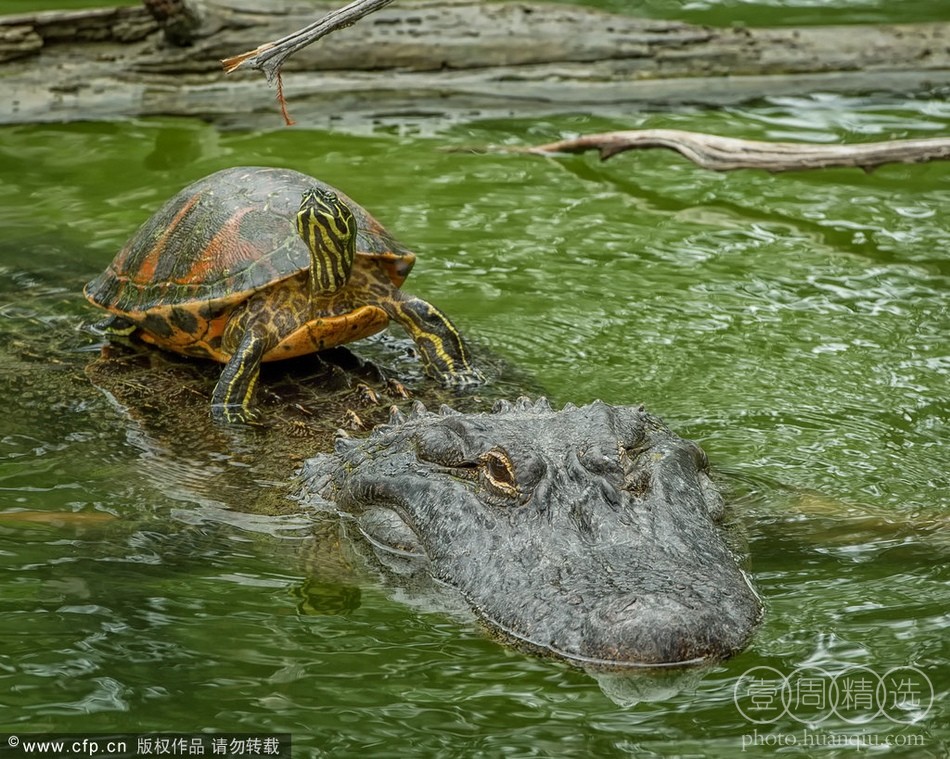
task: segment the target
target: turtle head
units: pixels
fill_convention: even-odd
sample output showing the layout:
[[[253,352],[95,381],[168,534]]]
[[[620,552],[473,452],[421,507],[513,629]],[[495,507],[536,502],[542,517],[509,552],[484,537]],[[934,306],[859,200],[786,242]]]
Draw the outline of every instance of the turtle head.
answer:
[[[304,192],[296,218],[297,231],[310,251],[311,264],[310,271],[311,295],[334,292],[343,286],[349,278],[354,263],[356,244],[356,220],[348,205],[332,191],[314,187]]]

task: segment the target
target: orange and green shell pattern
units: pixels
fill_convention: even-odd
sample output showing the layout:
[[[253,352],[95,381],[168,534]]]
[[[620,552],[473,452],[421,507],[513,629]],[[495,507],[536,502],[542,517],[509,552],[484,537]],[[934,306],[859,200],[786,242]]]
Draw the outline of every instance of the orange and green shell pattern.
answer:
[[[310,253],[294,222],[303,195],[316,189],[334,193],[348,206],[357,223],[356,254],[349,289],[320,299],[319,310],[308,320],[301,312],[294,316],[308,324],[269,349],[262,361],[290,358],[359,339],[384,329],[390,320],[385,311],[372,303],[376,289],[379,297],[403,284],[415,261],[415,254],[400,244],[367,211],[343,193],[307,175],[289,169],[242,167],[220,171],[196,182],[175,195],[137,231],[104,272],[85,286],[86,298],[135,326],[143,340],[177,352],[227,363],[231,352],[222,349],[222,337],[234,309],[260,291],[283,286],[288,292],[273,305],[299,311],[310,306],[303,287],[290,287],[291,280],[304,282],[311,265]],[[354,300],[351,294],[358,290],[362,297]]]

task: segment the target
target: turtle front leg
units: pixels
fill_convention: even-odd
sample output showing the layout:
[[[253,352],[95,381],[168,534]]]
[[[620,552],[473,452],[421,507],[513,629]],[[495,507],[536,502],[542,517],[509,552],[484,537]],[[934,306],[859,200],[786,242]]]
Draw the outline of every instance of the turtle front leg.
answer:
[[[256,419],[256,413],[251,409],[262,358],[267,349],[266,341],[248,330],[222,371],[212,396],[211,412],[214,420],[230,423],[253,423]]]
[[[461,388],[477,385],[484,381],[483,375],[475,368],[469,351],[460,333],[446,314],[426,301],[396,290],[391,299],[379,303],[391,318],[405,328],[414,341],[421,356],[424,369],[427,374],[447,386]]]
[[[254,318],[255,309],[249,306],[245,310],[232,316],[225,328],[222,338],[222,347],[227,349],[232,345],[230,358],[222,371],[212,395],[211,413],[215,420],[230,423],[254,423],[257,417],[252,407],[257,382],[263,357],[275,341],[267,337],[267,331],[262,323]]]

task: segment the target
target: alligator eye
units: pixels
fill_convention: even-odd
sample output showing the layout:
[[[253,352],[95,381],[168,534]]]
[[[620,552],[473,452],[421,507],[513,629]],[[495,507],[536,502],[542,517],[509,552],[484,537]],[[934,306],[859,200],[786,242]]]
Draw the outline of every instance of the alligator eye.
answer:
[[[493,449],[482,455],[479,460],[484,477],[488,484],[496,490],[505,495],[514,496],[519,492],[512,462],[506,453],[499,449]]]

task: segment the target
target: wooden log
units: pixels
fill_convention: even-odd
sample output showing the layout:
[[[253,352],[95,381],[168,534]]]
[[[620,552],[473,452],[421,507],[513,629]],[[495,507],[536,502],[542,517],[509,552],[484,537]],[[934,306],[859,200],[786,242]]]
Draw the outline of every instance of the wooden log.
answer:
[[[637,107],[686,103],[721,106],[769,96],[799,95],[815,91],[913,93],[950,85],[950,23],[786,29],[706,28],[668,21],[647,20],[561,5],[471,0],[407,0],[386,8],[299,51],[284,65],[284,88],[295,118],[311,127],[345,123],[357,126],[382,121],[428,120],[434,125],[466,118],[582,112],[618,115]],[[293,32],[340,5],[336,1],[302,7],[291,0],[206,0],[196,5],[199,24],[187,34],[165,35],[159,22],[142,7],[0,16],[0,123],[126,118],[155,115],[197,116],[224,124],[245,127],[279,125],[273,90],[254,72],[223,73],[220,60]]]
[[[950,137],[896,140],[845,145],[757,141],[672,129],[647,129],[594,134],[530,147],[506,147],[494,149],[499,151],[543,155],[562,153],[580,153],[596,149],[603,161],[628,150],[662,148],[675,151],[702,168],[720,172],[744,169],[760,169],[772,172],[794,171],[835,167],[857,167],[868,171],[887,163],[916,163],[950,158]]]

